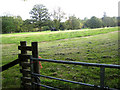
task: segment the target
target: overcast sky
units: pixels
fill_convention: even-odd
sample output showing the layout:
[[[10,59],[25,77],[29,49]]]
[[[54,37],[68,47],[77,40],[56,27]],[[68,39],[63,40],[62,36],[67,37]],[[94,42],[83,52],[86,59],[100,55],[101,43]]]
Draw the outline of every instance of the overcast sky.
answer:
[[[118,16],[118,1],[120,0],[28,0],[24,2],[24,0],[1,0],[0,5],[0,16],[3,15],[7,14],[11,14],[16,16],[19,15],[25,20],[25,19],[29,19],[30,18],[30,14],[29,13],[35,4],[42,4],[48,8],[49,12],[52,12],[54,8],[61,7],[61,8],[67,15],[68,16],[72,15],[74,14],[75,16],[81,18],[79,19],[84,19],[84,17],[86,17],[90,18],[91,16],[95,16],[99,18],[101,18],[103,16],[103,12],[106,12],[107,16],[111,16],[110,17],[114,16]]]

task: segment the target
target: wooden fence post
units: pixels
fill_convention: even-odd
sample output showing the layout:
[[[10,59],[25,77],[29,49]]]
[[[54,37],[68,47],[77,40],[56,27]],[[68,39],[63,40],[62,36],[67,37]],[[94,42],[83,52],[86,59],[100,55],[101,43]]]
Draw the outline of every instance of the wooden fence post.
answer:
[[[19,57],[18,57],[20,61],[20,66],[22,66],[22,69],[20,69],[21,74],[22,72],[23,77],[21,77],[21,82],[22,80],[21,85],[22,86],[24,86],[21,88],[29,88],[29,90],[30,90],[30,85],[31,87],[30,82],[31,84],[30,72],[29,68],[30,66],[30,62],[28,62],[28,60],[30,57],[29,56],[31,55],[27,55],[27,52],[28,48],[32,48],[30,47],[25,46],[27,45],[26,41],[21,41],[20,44],[20,46],[18,46],[18,49],[21,50],[21,54],[19,54]]]
[[[38,44],[39,43],[35,42],[30,43],[32,44],[32,57],[34,58],[38,58]],[[33,65],[33,73],[41,74],[40,73],[39,64],[39,61],[32,61],[34,62]],[[37,86],[36,84],[35,89],[35,90],[38,89],[36,90],[40,90],[40,86]],[[35,82],[37,83],[38,82],[37,78],[34,78]]]

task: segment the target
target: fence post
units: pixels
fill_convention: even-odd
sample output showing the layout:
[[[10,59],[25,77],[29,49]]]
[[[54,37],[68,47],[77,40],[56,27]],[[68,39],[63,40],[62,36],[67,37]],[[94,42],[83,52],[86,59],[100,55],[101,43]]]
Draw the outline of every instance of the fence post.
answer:
[[[28,61],[29,58],[27,54],[27,49],[24,49],[24,47],[28,47],[25,45],[27,45],[26,41],[21,41],[20,44],[20,46],[18,46],[18,49],[21,50],[21,54],[19,54],[19,57],[18,57],[20,61],[20,66],[22,66],[22,69],[20,69],[21,74],[22,72],[23,77],[21,77],[21,82],[22,80],[21,85],[22,86],[24,87],[22,88],[29,88],[29,90],[30,90],[30,85],[31,87],[30,83],[31,79],[29,73],[30,75],[30,69],[29,71],[30,63]],[[24,57],[25,56],[27,57]]]
[[[104,84],[105,72],[105,67],[100,67],[100,84],[101,90],[105,89],[104,88]]]
[[[20,44],[22,46],[26,46],[27,45],[26,41],[21,41]],[[21,50],[21,56],[23,54],[27,54],[27,51],[25,50]],[[24,61],[20,61],[20,66],[22,63],[23,62],[27,62],[27,59],[22,60]],[[25,84],[24,86],[23,82],[22,80],[21,84],[21,86],[22,84],[25,89]],[[22,74],[24,78],[25,76],[27,75],[23,73]],[[22,69],[27,69],[27,68],[22,66]],[[24,83],[25,83],[25,82],[24,81]]]
[[[32,57],[34,58],[38,58],[38,44],[39,43],[35,42],[30,43],[32,44]],[[34,62],[33,65],[33,73],[35,73],[40,74],[39,63],[39,61],[32,61]],[[35,85],[35,90],[38,89],[36,90],[40,90],[40,86]],[[34,81],[37,83],[41,83],[37,81],[39,80],[36,78],[34,78]]]

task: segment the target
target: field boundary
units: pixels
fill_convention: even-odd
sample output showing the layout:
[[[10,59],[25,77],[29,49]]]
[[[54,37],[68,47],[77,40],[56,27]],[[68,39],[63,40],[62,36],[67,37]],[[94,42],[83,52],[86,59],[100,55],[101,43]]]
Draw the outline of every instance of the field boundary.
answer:
[[[52,89],[56,89],[54,90],[58,89],[50,86],[49,86],[41,84],[40,79],[40,77],[49,78],[49,79],[53,79],[66,82],[77,84],[81,85],[88,86],[96,88],[107,89],[111,90],[114,88],[110,88],[104,85],[105,73],[105,68],[111,68],[120,69],[120,65],[109,64],[105,64],[91,63],[80,62],[66,61],[60,60],[44,59],[38,58],[38,44],[37,42],[33,42],[32,41],[31,46],[27,46],[27,42],[25,41],[21,41],[20,43],[20,47],[19,45],[18,48],[21,52],[21,54],[18,54],[18,59],[17,59],[14,61],[3,66],[7,68],[3,68],[3,71],[6,70],[11,67],[19,63],[22,68],[23,69],[20,69],[21,74],[22,72],[21,83],[22,88],[29,88],[33,89],[38,88],[40,89],[40,86]],[[40,74],[39,61],[46,62],[57,63],[68,64],[72,64],[86,66],[90,66],[99,67],[100,69],[100,74],[99,72],[100,78],[100,85],[94,85],[86,83],[73,81],[57,78],[49,76],[42,75]],[[28,55],[27,52],[28,51],[32,51],[32,55]],[[10,67],[7,67],[8,65]]]

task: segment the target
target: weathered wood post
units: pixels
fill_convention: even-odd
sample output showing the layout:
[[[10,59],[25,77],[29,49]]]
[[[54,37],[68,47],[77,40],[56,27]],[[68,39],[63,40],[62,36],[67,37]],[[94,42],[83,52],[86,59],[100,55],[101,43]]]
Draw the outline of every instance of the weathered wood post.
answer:
[[[39,43],[35,42],[30,43],[32,44],[32,57],[34,58],[38,58],[38,44]],[[32,61],[34,62],[33,65],[33,73],[35,73],[40,74],[39,63],[39,61]],[[35,88],[35,90],[40,90],[40,86],[36,85]],[[38,81],[37,78],[34,78],[34,80],[37,84]]]
[[[27,69],[28,68],[21,65],[23,64],[21,63],[27,62],[27,59],[21,58],[20,54],[19,56],[20,61],[21,59],[20,64],[21,67],[22,66],[22,68],[21,70]],[[27,54],[27,51],[23,49],[21,49],[21,55]],[[20,44],[22,46],[26,46],[26,41],[21,41]],[[24,83],[27,83],[25,82],[23,83],[23,80],[21,83],[21,86],[25,87],[25,84]],[[24,77],[28,76],[24,73],[22,73],[23,77]]]
[[[21,54],[19,54],[18,58],[20,61],[20,66],[23,68],[19,70],[21,71],[19,72],[21,72],[23,76],[21,78],[21,82],[22,80],[21,84],[22,88],[29,88],[29,90],[30,90],[30,85],[31,87],[30,82],[31,84],[30,72],[29,67],[30,69],[30,62],[28,62],[28,60],[30,57],[29,56],[31,55],[27,55],[27,50],[31,50],[31,47],[27,46],[25,45],[27,45],[26,41],[21,41],[20,44],[20,46],[18,46],[18,49],[21,50]]]

